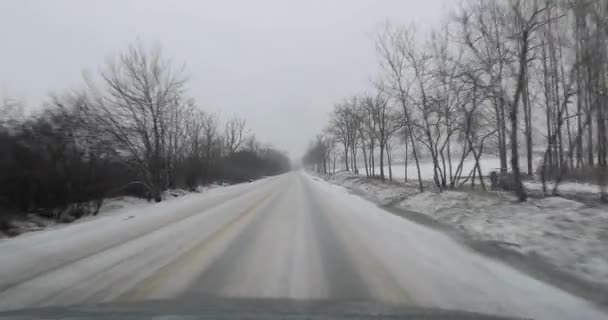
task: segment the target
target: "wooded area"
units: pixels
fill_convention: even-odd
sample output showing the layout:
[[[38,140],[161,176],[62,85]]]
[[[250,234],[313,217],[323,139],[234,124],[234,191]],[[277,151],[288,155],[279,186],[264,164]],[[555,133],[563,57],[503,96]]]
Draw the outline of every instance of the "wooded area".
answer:
[[[433,162],[433,183],[441,190],[457,187],[466,181],[486,187],[479,163],[481,156],[497,156],[500,160],[499,176],[503,188],[513,190],[522,202],[527,197],[521,179],[537,177],[542,180],[544,192],[548,193],[546,182],[553,181],[552,193],[557,194],[560,181],[572,180],[596,183],[601,187],[601,199],[608,201],[605,185],[607,177],[608,73],[608,3],[604,1],[584,0],[468,0],[445,20],[442,27],[428,33],[421,33],[413,26],[397,26],[389,24],[377,35],[375,42],[379,63],[378,75],[368,91],[343,100],[335,105],[328,126],[313,142],[303,162],[323,173],[333,172],[338,167],[356,172],[363,170],[358,163],[362,162],[366,175],[392,179],[393,149],[405,150],[404,164],[416,164],[420,191],[424,189],[420,172],[420,162],[425,161]],[[476,166],[469,172],[463,172],[464,159],[474,159]],[[383,168],[388,164],[388,174]]]
[[[25,115],[26,106],[18,100],[5,98],[0,108],[0,216],[33,212],[59,219],[64,214],[75,218],[89,214],[96,214],[104,198],[122,195],[133,195],[159,201],[164,190],[175,188],[195,190],[198,186],[215,182],[239,182],[284,172],[290,168],[289,159],[283,153],[261,144],[247,129],[245,120],[235,117],[222,124],[218,116],[202,110],[186,91],[185,69],[177,67],[164,57],[160,48],[150,49],[141,44],[131,46],[104,66],[99,74],[86,76],[83,87],[52,95],[40,112]]]

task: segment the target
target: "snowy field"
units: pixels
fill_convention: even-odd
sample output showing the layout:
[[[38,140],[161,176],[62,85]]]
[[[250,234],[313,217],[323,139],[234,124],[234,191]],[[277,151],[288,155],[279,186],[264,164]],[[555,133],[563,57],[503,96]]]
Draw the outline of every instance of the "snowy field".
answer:
[[[488,176],[491,171],[498,171],[500,167],[500,159],[493,157],[483,157],[479,160],[483,176]],[[434,168],[432,161],[425,161],[420,163],[421,176],[423,180],[433,180]],[[391,166],[394,179],[403,179],[405,176],[405,165],[403,164],[395,164]],[[412,158],[408,161],[407,172],[408,179],[417,179],[417,168]],[[475,163],[474,159],[467,159],[463,162],[462,175],[465,178],[474,167]],[[365,167],[359,167],[359,173],[363,175],[365,174]],[[386,177],[388,176],[389,168],[390,167],[386,166],[384,168]],[[458,159],[453,166],[453,172],[456,173]],[[377,175],[380,171],[380,167],[375,168]]]
[[[559,191],[571,193],[596,193],[600,192],[600,187],[596,184],[587,183],[571,182],[561,182],[559,185]],[[538,181],[524,181],[523,183],[525,187],[529,190],[542,190],[542,183]],[[549,182],[547,184],[547,188],[550,193],[553,187],[553,183]]]
[[[537,199],[530,199],[524,203],[517,203],[511,194],[502,192],[470,192],[448,191],[441,193],[430,192],[418,193],[416,183],[399,184],[367,179],[343,172],[329,178],[331,182],[341,185],[364,195],[371,200],[383,204],[393,203],[402,208],[426,214],[436,220],[461,230],[479,240],[499,243],[525,254],[538,255],[561,270],[592,282],[601,283],[608,286],[608,250],[608,207],[589,207],[579,202],[556,197]]]
[[[559,190],[565,192],[574,192],[595,193],[599,193],[599,186],[595,184],[574,182],[562,182],[559,186]],[[481,170],[484,177],[488,177],[491,171],[499,171],[500,166],[500,162],[499,158],[486,156],[480,159]],[[434,167],[432,162],[427,161],[420,163],[421,174],[422,180],[433,181]],[[403,180],[405,176],[405,172],[406,168],[404,164],[392,165],[392,171],[393,179],[398,180]],[[474,159],[467,159],[463,162],[462,175],[462,179],[466,178],[470,172],[474,167],[475,163]],[[407,168],[407,177],[411,180],[417,180],[417,169],[414,161],[409,161]],[[542,183],[539,181],[524,181],[524,186],[530,190],[534,190],[538,191],[542,190]],[[520,159],[520,165],[522,169],[526,166],[526,158]],[[365,171],[364,167],[359,167],[359,175],[365,175]],[[384,166],[385,176],[388,177],[389,167]],[[547,187],[550,191],[553,186],[552,182],[548,182]],[[457,162],[453,166],[453,171],[455,174],[457,167]],[[380,167],[375,168],[376,175],[379,175]],[[540,159],[534,161],[535,167]]]

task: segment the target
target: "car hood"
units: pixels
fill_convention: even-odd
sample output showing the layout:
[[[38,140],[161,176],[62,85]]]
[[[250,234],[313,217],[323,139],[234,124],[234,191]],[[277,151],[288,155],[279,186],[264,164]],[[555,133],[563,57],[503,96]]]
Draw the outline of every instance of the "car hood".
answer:
[[[158,300],[139,302],[128,302],[75,306],[37,308],[0,312],[0,319],[132,319],[311,319],[383,319],[387,318],[402,319],[433,319],[437,320],[450,319],[465,320],[516,319],[506,317],[492,316],[469,312],[401,306],[397,307],[362,301],[299,301],[280,299],[214,298],[198,298],[187,300]]]

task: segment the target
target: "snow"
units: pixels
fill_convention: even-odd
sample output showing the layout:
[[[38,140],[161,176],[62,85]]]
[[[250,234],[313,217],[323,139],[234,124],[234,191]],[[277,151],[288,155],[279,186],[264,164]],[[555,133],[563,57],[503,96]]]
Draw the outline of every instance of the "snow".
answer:
[[[599,187],[597,184],[576,182],[562,182],[559,186],[559,191],[571,193],[581,192],[588,193],[599,193]],[[484,156],[479,161],[482,173],[484,177],[488,177],[491,171],[499,171],[500,167],[500,158]],[[434,171],[434,167],[431,161],[420,162],[420,167],[422,180],[433,181]],[[395,180],[402,180],[405,176],[405,164],[396,164],[392,166],[392,175]],[[471,158],[466,158],[463,164],[461,177],[465,178],[475,166],[475,161]],[[414,180],[418,179],[416,164],[412,161],[408,161],[407,172],[408,179]],[[542,183],[539,181],[524,181],[524,186],[531,190],[542,190]],[[365,169],[359,166],[359,175],[365,175]],[[385,165],[384,169],[386,178],[388,177],[389,167]],[[547,187],[550,191],[554,184],[550,181],[547,183]],[[525,164],[527,160],[523,158],[519,160],[521,165]],[[457,167],[457,161],[453,166],[453,171],[455,174]],[[379,175],[380,170],[378,166],[375,169],[376,175]],[[534,161],[535,165],[541,159],[537,157]]]
[[[570,182],[563,182],[559,184],[558,189],[560,192],[577,193],[599,193],[600,189],[599,185],[595,184],[588,183]],[[542,190],[542,183],[537,181],[523,181],[524,185],[527,189],[532,190]],[[553,182],[547,182],[547,188],[550,192],[554,186]]]
[[[2,258],[0,273],[0,289],[26,279],[35,278],[43,271],[60,267],[98,252],[105,253],[109,248],[119,247],[124,243],[129,243],[130,253],[149,248],[158,235],[153,232],[174,222],[174,227],[166,231],[175,234],[180,234],[180,228],[200,228],[204,225],[192,217],[205,208],[218,206],[227,200],[240,196],[242,190],[251,187],[243,184],[227,187],[214,189],[204,193],[195,193],[154,204],[141,202],[135,203],[129,202],[129,206],[114,210],[109,210],[104,214],[59,228],[51,228],[37,232],[26,233],[17,237],[0,241],[0,251]],[[184,243],[176,242],[173,247],[162,254],[176,254],[177,249],[184,247]],[[97,265],[101,266],[112,261],[95,259]],[[87,263],[83,271],[91,270]],[[128,242],[134,239],[141,240],[134,243]],[[199,216],[198,220],[205,218]]]
[[[0,243],[0,309],[12,309],[29,306],[61,305],[144,299],[198,298],[206,294],[234,297],[329,299],[333,301],[374,301],[434,308],[464,310],[541,319],[603,319],[607,317],[587,302],[530,277],[493,259],[476,254],[444,234],[389,213],[345,190],[300,172],[294,172],[285,175],[171,199],[157,204],[124,208],[119,212],[58,229],[31,233]]]
[[[344,172],[328,179],[333,182],[355,191],[378,203],[385,204],[394,201],[402,208],[426,214],[436,220],[459,229],[479,240],[497,242],[525,254],[532,254],[540,256],[561,270],[592,282],[608,285],[608,217],[608,206],[591,207],[579,202],[557,197],[531,198],[524,203],[518,203],[512,195],[504,192],[460,191],[431,192],[417,193],[414,185],[407,185],[384,183],[354,176]]]
[[[98,219],[104,217],[123,213],[130,210],[136,210],[145,208],[157,204],[153,201],[149,201],[143,198],[128,196],[120,196],[111,198],[105,199],[96,215],[88,215],[76,220],[68,219],[63,222],[58,222],[53,219],[44,218],[35,214],[29,214],[23,219],[17,219],[10,221],[11,228],[11,232],[16,233],[20,236],[25,233],[35,232],[48,229],[55,229],[65,227],[71,224],[76,224]],[[181,197],[191,194],[192,192],[181,189],[170,189],[163,192],[161,196],[164,201],[170,200],[174,198]],[[216,184],[212,184],[207,186],[201,186],[196,189],[197,193],[206,192],[221,186]],[[9,237],[0,232],[0,241],[9,239]]]
[[[359,257],[369,254],[368,260],[378,259],[383,262],[384,269],[394,277],[390,280],[415,293],[411,298],[416,305],[436,305],[448,309],[462,309],[488,313],[539,319],[603,319],[606,315],[600,315],[589,305],[541,282],[528,277],[494,260],[474,254],[443,234],[381,210],[377,206],[354,195],[345,196],[343,188],[337,188],[318,182],[323,188],[319,192],[324,199],[331,199],[334,208],[341,208],[333,212],[334,220],[340,221],[340,227],[334,230],[344,233],[350,232],[349,240],[359,253]],[[462,203],[466,196],[462,194],[450,193],[442,203],[432,203],[435,199],[432,195],[422,194],[417,200],[428,208],[447,210],[451,205]],[[542,204],[552,208],[563,203],[559,200],[550,200]],[[498,200],[486,200],[487,204]]]
[[[590,208],[579,202],[555,197],[540,199],[531,199],[524,203],[518,203],[508,197],[484,194],[446,191],[440,194],[426,193],[414,196],[403,201],[400,206],[404,208],[428,214],[438,220],[457,227],[482,240],[497,241],[512,244],[512,248],[526,254],[533,254],[541,256],[561,269],[593,282],[600,282],[608,286],[608,250],[608,240],[606,236],[608,224],[607,208]]]
[[[479,161],[483,176],[488,176],[491,171],[498,171],[500,167],[500,162],[499,158],[491,157],[482,157]],[[420,163],[420,168],[422,180],[432,180],[434,173],[434,166],[432,162],[428,161],[424,161]],[[391,166],[392,168],[393,178],[402,179],[405,177],[405,164],[395,164]],[[463,163],[462,172],[462,176],[466,177],[475,166],[475,162],[473,158],[467,158]],[[409,179],[417,179],[417,168],[413,159],[408,160],[407,175]],[[387,164],[384,168],[386,177],[388,176],[389,168]],[[365,171],[364,167],[359,167],[359,173],[364,175]],[[455,172],[457,168],[457,164],[455,160],[453,167],[453,172]],[[379,172],[379,167],[375,168],[377,175]]]
[[[98,216],[103,216],[116,214],[121,212],[121,210],[132,208],[133,209],[137,207],[142,207],[153,204],[153,202],[148,201],[145,199],[136,197],[128,196],[122,196],[104,200],[104,201],[98,213]]]
[[[366,179],[346,171],[340,171],[333,175],[327,177],[337,184],[347,188],[356,192],[375,202],[385,205],[389,204],[394,201],[417,193],[418,187],[417,182],[413,184],[413,182],[405,184],[401,183],[397,184],[391,184],[388,182],[383,182],[378,179]]]

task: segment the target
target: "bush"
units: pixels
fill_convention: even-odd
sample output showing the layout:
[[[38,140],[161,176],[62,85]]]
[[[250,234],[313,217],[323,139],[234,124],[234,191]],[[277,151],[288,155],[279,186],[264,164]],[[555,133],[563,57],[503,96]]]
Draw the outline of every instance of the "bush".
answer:
[[[22,213],[32,212],[52,218],[59,218],[57,212],[72,205],[98,201],[116,189],[133,180],[134,176],[115,152],[101,142],[90,139],[91,133],[74,123],[74,115],[55,109],[48,109],[42,113],[8,130],[0,130],[0,173],[0,206]],[[79,217],[93,213],[82,209],[74,214]],[[138,193],[128,189],[121,192]]]

